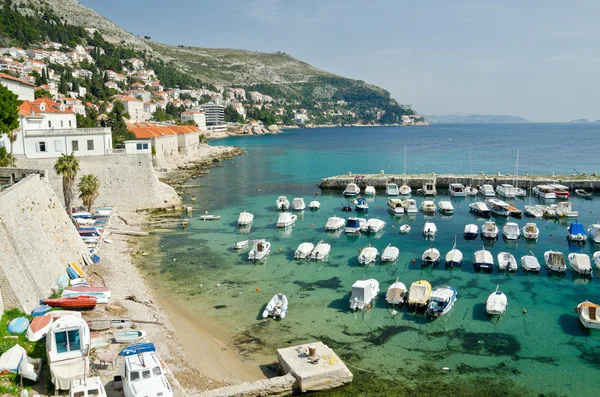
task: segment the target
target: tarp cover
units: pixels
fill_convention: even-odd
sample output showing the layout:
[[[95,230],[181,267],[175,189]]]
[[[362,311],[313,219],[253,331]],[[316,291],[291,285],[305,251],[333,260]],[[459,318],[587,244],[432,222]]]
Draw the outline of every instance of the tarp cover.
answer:
[[[577,222],[574,222],[570,224],[569,229],[569,233],[572,235],[576,235],[580,234],[581,235],[585,235],[585,231],[583,226],[582,224]]]
[[[56,389],[63,390],[69,390],[71,385],[71,379],[82,377],[87,373],[89,373],[88,362],[87,358],[78,358],[71,360],[63,361],[58,364],[52,364],[50,365],[52,381]]]
[[[409,297],[409,302],[424,303],[428,300],[430,292],[430,287],[425,284],[419,284],[413,283],[410,288]]]
[[[493,258],[490,252],[484,250],[480,250],[475,253],[475,263],[493,263]]]

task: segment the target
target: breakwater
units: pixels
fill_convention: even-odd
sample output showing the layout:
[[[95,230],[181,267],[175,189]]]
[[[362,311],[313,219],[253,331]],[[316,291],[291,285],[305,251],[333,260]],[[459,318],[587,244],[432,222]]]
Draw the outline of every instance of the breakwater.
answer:
[[[323,189],[344,189],[348,183],[356,183],[362,190],[367,186],[373,186],[377,189],[384,189],[388,183],[395,183],[400,186],[405,182],[413,189],[421,189],[426,182],[435,179],[437,188],[446,189],[453,183],[460,183],[466,186],[471,185],[475,187],[487,184],[495,186],[506,183],[515,185],[524,188],[541,184],[562,184],[572,189],[600,190],[600,177],[593,175],[536,175],[515,177],[511,175],[489,175],[439,174],[431,173],[427,174],[408,174],[404,176],[400,174],[347,174],[323,178],[317,186]]]

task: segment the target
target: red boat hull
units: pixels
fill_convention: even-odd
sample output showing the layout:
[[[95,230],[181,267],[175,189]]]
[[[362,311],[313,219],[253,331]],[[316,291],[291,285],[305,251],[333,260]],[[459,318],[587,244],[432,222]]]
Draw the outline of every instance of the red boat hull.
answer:
[[[92,296],[79,296],[77,297],[65,297],[50,299],[43,300],[42,303],[48,305],[52,307],[57,307],[73,309],[92,309],[96,306],[97,298]]]

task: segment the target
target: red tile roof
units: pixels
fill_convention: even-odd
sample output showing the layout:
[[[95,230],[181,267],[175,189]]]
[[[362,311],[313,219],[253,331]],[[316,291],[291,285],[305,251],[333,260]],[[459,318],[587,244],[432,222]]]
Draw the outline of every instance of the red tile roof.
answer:
[[[187,125],[158,125],[148,122],[138,122],[136,123],[131,123],[127,125],[128,130],[134,134],[139,139],[156,138],[165,136],[182,135],[190,133],[200,132],[198,127]]]
[[[34,101],[29,101],[25,100],[19,107],[19,113],[23,116],[30,116],[36,113],[48,113],[69,114],[73,113],[72,109],[68,108],[63,105],[64,110],[60,110],[61,103],[54,102],[47,98],[39,98]],[[42,102],[46,108],[43,110],[41,110],[41,106]]]
[[[18,82],[22,84],[31,86],[35,87],[35,84],[33,84],[29,82],[12,76],[2,73],[0,73],[0,78],[13,81]]]

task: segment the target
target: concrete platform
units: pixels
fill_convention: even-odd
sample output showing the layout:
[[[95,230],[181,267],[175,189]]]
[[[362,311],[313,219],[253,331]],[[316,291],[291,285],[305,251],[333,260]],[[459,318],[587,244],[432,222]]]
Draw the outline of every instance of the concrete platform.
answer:
[[[289,373],[295,377],[297,382],[296,389],[302,392],[324,390],[338,387],[351,382],[354,376],[333,350],[321,342],[314,342],[306,344],[277,350],[277,355],[279,363],[284,373]],[[308,350],[309,345],[316,347],[316,354],[321,357],[317,363],[311,363],[309,359]]]

